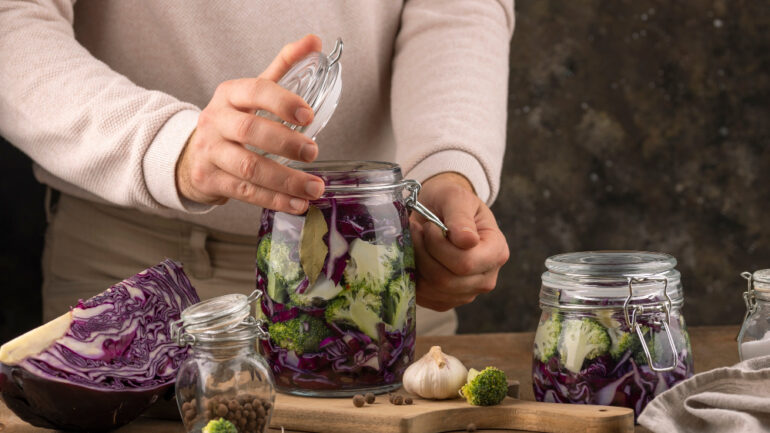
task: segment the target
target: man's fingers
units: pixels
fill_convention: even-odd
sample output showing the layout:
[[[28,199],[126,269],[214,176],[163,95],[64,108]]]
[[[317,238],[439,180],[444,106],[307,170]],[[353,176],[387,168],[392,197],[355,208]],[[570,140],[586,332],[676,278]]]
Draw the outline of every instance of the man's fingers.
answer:
[[[429,287],[434,283],[423,278],[418,278],[417,286],[423,288],[417,291],[416,296],[417,305],[437,311],[446,311],[455,307],[473,302],[478,295],[476,294],[448,294],[442,293],[440,287]]]
[[[208,183],[209,193],[215,193],[225,197],[229,197],[265,208],[293,214],[301,214],[305,212],[308,205],[308,201],[256,185],[220,170],[211,175]]]
[[[277,122],[237,110],[224,108],[219,110],[215,120],[218,130],[225,139],[242,144],[247,144],[266,151],[272,154],[279,155],[294,160],[309,162],[313,161],[318,154],[318,145],[306,136],[296,131],[292,130]]]
[[[223,93],[227,104],[245,112],[253,113],[258,110],[267,111],[292,124],[303,125],[309,124],[313,118],[313,112],[310,106],[297,94],[282,87],[273,81],[263,78],[243,78],[224,82],[217,91]]]
[[[485,273],[500,266],[501,245],[499,239],[488,239],[471,249],[460,249],[444,238],[440,229],[431,223],[425,223],[423,227],[425,248],[429,255],[456,275],[461,276],[468,276]]]
[[[315,176],[293,169],[250,151],[235,143],[224,142],[219,145],[216,151],[211,152],[212,162],[222,170],[235,177],[248,183],[253,184],[265,189],[304,199],[317,199],[322,194],[324,187],[323,181]]]
[[[434,289],[441,293],[442,297],[450,298],[459,297],[466,297],[473,294],[483,293],[494,289],[494,275],[480,274],[465,276],[459,276],[442,264],[429,254],[425,247],[423,236],[413,236],[415,256],[418,272],[421,278],[429,280]],[[490,282],[490,275],[493,279]]]
[[[416,303],[421,306],[435,311],[442,312],[447,311],[457,306],[466,304],[469,302],[455,303],[448,302],[442,299],[438,299],[428,296],[422,294],[418,292],[416,296]],[[417,284],[420,284],[419,280]]]
[[[321,51],[322,45],[320,38],[312,34],[308,34],[303,38],[291,43],[285,45],[271,63],[260,76],[272,81],[278,81],[291,67],[296,62],[312,52]]]

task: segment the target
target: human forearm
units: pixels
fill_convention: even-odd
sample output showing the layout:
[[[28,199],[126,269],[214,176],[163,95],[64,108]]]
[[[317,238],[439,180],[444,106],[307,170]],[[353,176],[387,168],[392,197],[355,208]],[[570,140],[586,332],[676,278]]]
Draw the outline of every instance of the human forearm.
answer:
[[[177,100],[168,94],[141,88],[96,59],[76,41],[72,27],[73,10],[71,1],[48,1],[28,2],[7,0],[0,3],[0,58],[4,59],[0,64],[0,133],[51,174],[113,203],[129,206],[162,208],[171,206],[156,199],[147,187],[150,174],[143,169],[145,156],[151,145],[157,149],[155,153],[173,162],[175,155],[167,155],[172,143],[154,141],[158,133],[175,114],[187,112],[191,113],[164,136],[169,140],[185,140],[185,127],[192,128],[197,107]]]
[[[414,0],[407,3],[402,14],[402,26],[396,41],[392,87],[392,114],[397,147],[396,157],[411,177],[423,180],[445,171],[456,171],[468,177],[481,199],[490,204],[497,192],[505,144],[509,39],[513,28],[513,5],[507,1],[453,1]]]

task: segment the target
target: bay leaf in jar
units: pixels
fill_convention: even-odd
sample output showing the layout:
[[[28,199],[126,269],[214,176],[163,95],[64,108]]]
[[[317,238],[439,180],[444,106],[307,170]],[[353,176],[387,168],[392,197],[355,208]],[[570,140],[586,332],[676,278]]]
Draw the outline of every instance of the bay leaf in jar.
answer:
[[[321,211],[316,206],[310,205],[301,231],[300,240],[300,261],[302,268],[306,275],[310,286],[314,284],[318,277],[323,267],[328,250],[326,243],[323,240],[324,235],[328,232],[328,226]]]

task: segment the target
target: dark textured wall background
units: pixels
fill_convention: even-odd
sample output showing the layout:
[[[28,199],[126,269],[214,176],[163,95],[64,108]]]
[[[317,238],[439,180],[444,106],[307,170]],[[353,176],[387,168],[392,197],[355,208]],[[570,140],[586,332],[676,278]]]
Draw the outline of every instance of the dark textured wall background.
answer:
[[[685,317],[693,325],[739,323],[744,311],[740,293],[745,286],[737,273],[770,266],[770,60],[770,9],[761,1],[723,1],[517,0],[517,29],[512,41],[509,98],[509,130],[501,192],[494,208],[513,252],[502,272],[497,290],[460,309],[462,332],[533,330],[539,313],[537,297],[544,258],[555,253],[591,249],[642,249],[668,252],[678,258],[686,291]],[[43,189],[33,181],[28,160],[8,145],[0,142],[0,246],[0,343],[39,323],[39,257],[44,227]]]
[[[678,258],[685,289],[685,318],[692,325],[740,323],[745,309],[740,293],[746,287],[738,272],[770,266],[770,40],[770,10],[764,2],[691,0],[685,1],[605,1],[517,0],[517,25],[511,48],[508,141],[501,192],[493,208],[509,241],[512,257],[501,273],[498,289],[461,310],[462,332],[535,329],[538,313],[538,287],[545,257],[561,252],[594,249],[641,249],[667,252]]]

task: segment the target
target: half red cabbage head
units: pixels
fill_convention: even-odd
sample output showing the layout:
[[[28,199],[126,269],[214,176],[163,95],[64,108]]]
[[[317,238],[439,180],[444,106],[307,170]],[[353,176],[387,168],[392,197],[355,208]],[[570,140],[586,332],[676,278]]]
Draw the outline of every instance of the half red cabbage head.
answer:
[[[179,347],[170,335],[170,322],[179,319],[182,310],[200,300],[180,264],[166,259],[159,264],[112,286],[104,292],[79,303],[67,313],[3,345],[0,349],[0,394],[8,407],[24,420],[36,426],[77,431],[106,431],[127,423],[139,415],[172,387],[177,370],[185,357],[187,349]]]

